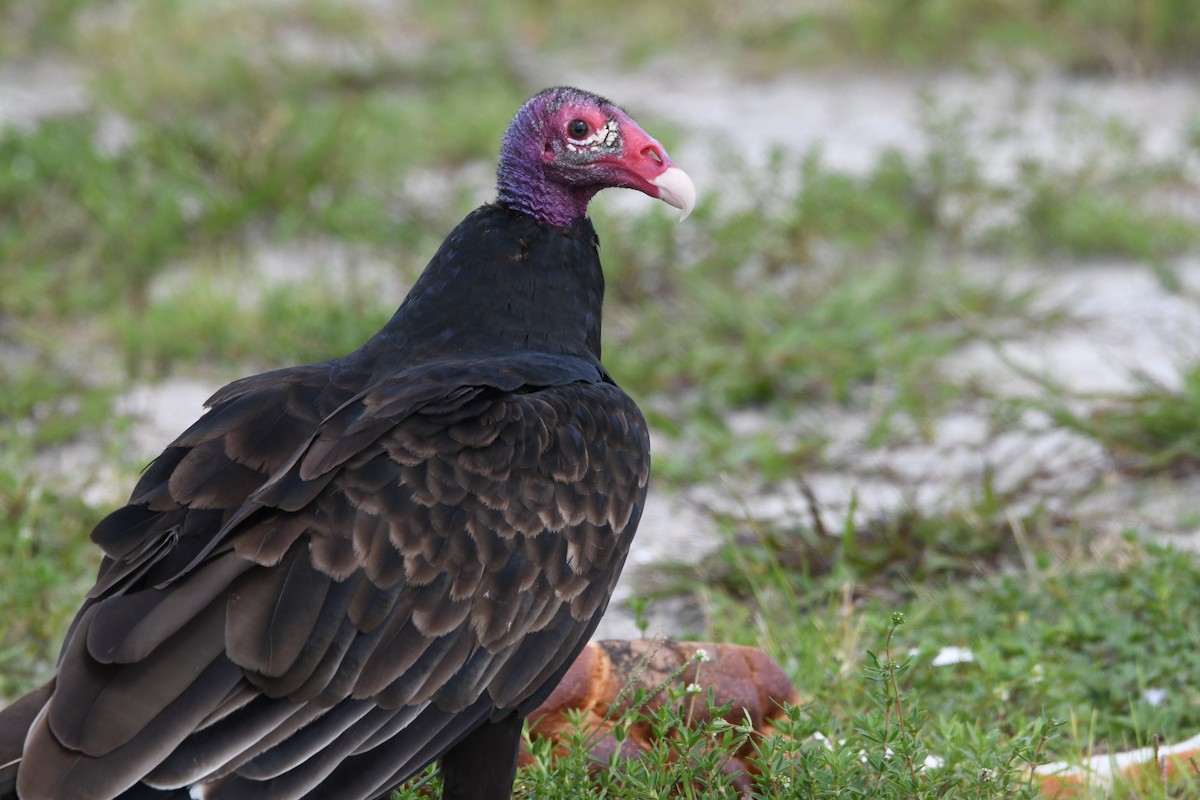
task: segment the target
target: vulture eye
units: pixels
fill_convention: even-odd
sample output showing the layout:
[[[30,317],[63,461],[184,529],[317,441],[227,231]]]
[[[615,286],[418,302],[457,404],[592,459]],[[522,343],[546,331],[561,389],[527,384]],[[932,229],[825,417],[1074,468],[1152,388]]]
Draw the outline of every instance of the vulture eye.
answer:
[[[578,140],[584,139],[590,131],[590,127],[588,123],[581,119],[575,119],[568,123],[567,130],[568,135],[573,139]]]

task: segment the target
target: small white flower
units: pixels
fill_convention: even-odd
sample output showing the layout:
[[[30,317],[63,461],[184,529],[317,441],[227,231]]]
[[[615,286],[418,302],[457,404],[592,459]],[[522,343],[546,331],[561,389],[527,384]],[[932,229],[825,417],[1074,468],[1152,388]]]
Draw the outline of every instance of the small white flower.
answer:
[[[698,648],[695,652],[693,657],[698,661],[702,663],[706,663],[712,660],[711,656],[705,648]]]
[[[702,687],[697,683],[693,682],[689,683],[685,689],[685,693],[690,694],[694,694],[702,692]]]
[[[1147,688],[1143,693],[1143,699],[1150,705],[1155,707],[1160,706],[1166,700],[1167,694],[1166,690],[1159,688]]]
[[[936,667],[975,662],[974,653],[968,648],[953,646],[948,646],[941,649],[931,662],[931,666]]]

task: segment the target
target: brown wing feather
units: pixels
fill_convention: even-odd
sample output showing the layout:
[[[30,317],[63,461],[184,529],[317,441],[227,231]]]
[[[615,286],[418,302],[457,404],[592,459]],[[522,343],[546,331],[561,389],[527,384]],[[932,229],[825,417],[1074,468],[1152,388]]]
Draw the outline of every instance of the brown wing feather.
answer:
[[[199,421],[146,474],[133,495],[147,505],[120,510],[98,528],[97,537],[110,556],[98,591],[64,651],[61,675],[84,678],[56,691],[26,753],[24,775],[70,759],[69,775],[114,771],[102,790],[82,789],[77,796],[98,798],[155,770],[152,785],[179,786],[213,776],[212,797],[242,796],[242,787],[318,786],[327,775],[346,775],[350,763],[374,793],[435,757],[500,708],[525,708],[540,701],[593,630],[624,562],[644,497],[648,468],[647,433],[638,409],[613,385],[583,381],[513,393],[510,386],[477,386],[433,393],[394,382],[358,396],[321,385],[316,372],[291,376],[285,388],[235,384],[215,398],[220,411]],[[189,650],[197,656],[196,673],[180,671]]]

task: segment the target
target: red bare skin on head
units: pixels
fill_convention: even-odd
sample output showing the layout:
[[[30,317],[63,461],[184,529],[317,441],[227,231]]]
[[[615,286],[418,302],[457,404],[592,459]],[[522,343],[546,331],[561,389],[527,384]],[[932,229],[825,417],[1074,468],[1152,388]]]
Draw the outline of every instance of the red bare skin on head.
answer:
[[[564,226],[585,215],[588,203],[597,192],[608,187],[631,188],[678,206],[675,196],[668,197],[654,180],[675,166],[663,147],[622,110],[602,98],[574,89],[551,89],[533,98],[518,112],[504,139],[499,172],[499,201],[555,225]]]

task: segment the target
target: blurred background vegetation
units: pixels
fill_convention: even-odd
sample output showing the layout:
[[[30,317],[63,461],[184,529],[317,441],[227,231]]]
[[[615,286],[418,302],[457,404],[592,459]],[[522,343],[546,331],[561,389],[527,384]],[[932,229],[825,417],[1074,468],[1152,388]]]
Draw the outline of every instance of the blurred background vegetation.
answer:
[[[1029,82],[1049,73],[1094,82],[1195,77],[1200,66],[1200,17],[1190,0],[960,0],[646,3],[446,2],[0,0],[0,85],[18,102],[0,131],[0,420],[0,697],[41,681],[98,560],[86,533],[130,486],[143,460],[121,402],[129,385],[184,378],[215,387],[249,372],[339,355],[357,346],[386,320],[441,239],[467,210],[490,198],[498,138],[521,100],[564,74],[722,74],[749,85],[799,74],[1007,74]],[[724,167],[692,221],[678,227],[665,211],[600,202],[594,212],[609,278],[605,349],[610,370],[644,405],[656,429],[656,489],[678,495],[715,484],[733,496],[829,470],[849,473],[898,442],[930,440],[944,415],[968,409],[999,436],[1036,410],[1056,429],[1090,440],[1108,461],[1088,490],[1123,481],[1153,481],[1186,494],[1200,458],[1200,372],[1182,364],[1178,383],[1146,382],[1122,397],[1081,397],[1049,375],[1030,375],[1037,389],[1026,398],[1001,397],[945,368],[949,355],[1018,332],[1050,332],[1071,321],[1071,310],[977,265],[1127,261],[1179,296],[1193,299],[1175,266],[1198,254],[1196,155],[1200,155],[1200,118],[1177,159],[1147,159],[1133,130],[1100,118],[1089,123],[1096,154],[1070,163],[1025,162],[1017,184],[992,181],[983,166],[985,143],[932,112],[924,122],[929,147],[918,155],[887,151],[864,173],[831,167],[819,151],[775,154],[763,168],[729,147],[712,155]],[[698,565],[669,568],[633,602],[638,611],[683,593],[705,612],[694,636],[759,645],[776,655],[814,705],[805,723],[841,744],[829,758],[898,796],[1015,796],[1024,763],[1184,737],[1200,725],[1200,631],[1193,613],[1200,571],[1192,554],[1145,543],[1135,528],[1103,538],[1071,497],[1058,504],[983,479],[942,510],[914,506],[884,519],[814,514],[783,521],[759,519],[752,500],[736,511],[701,509],[725,543]],[[889,679],[914,703],[914,735],[949,761],[920,779],[854,756],[888,725],[872,688]],[[845,412],[861,420],[863,433],[850,459],[833,451],[825,418]],[[876,662],[894,609],[907,612],[896,650],[908,654],[900,674]],[[644,103],[629,110],[672,149],[688,135]],[[975,661],[948,669],[931,664],[944,645],[970,643]],[[1187,796],[1191,783],[1148,796]],[[1008,782],[980,782],[984,769]]]

